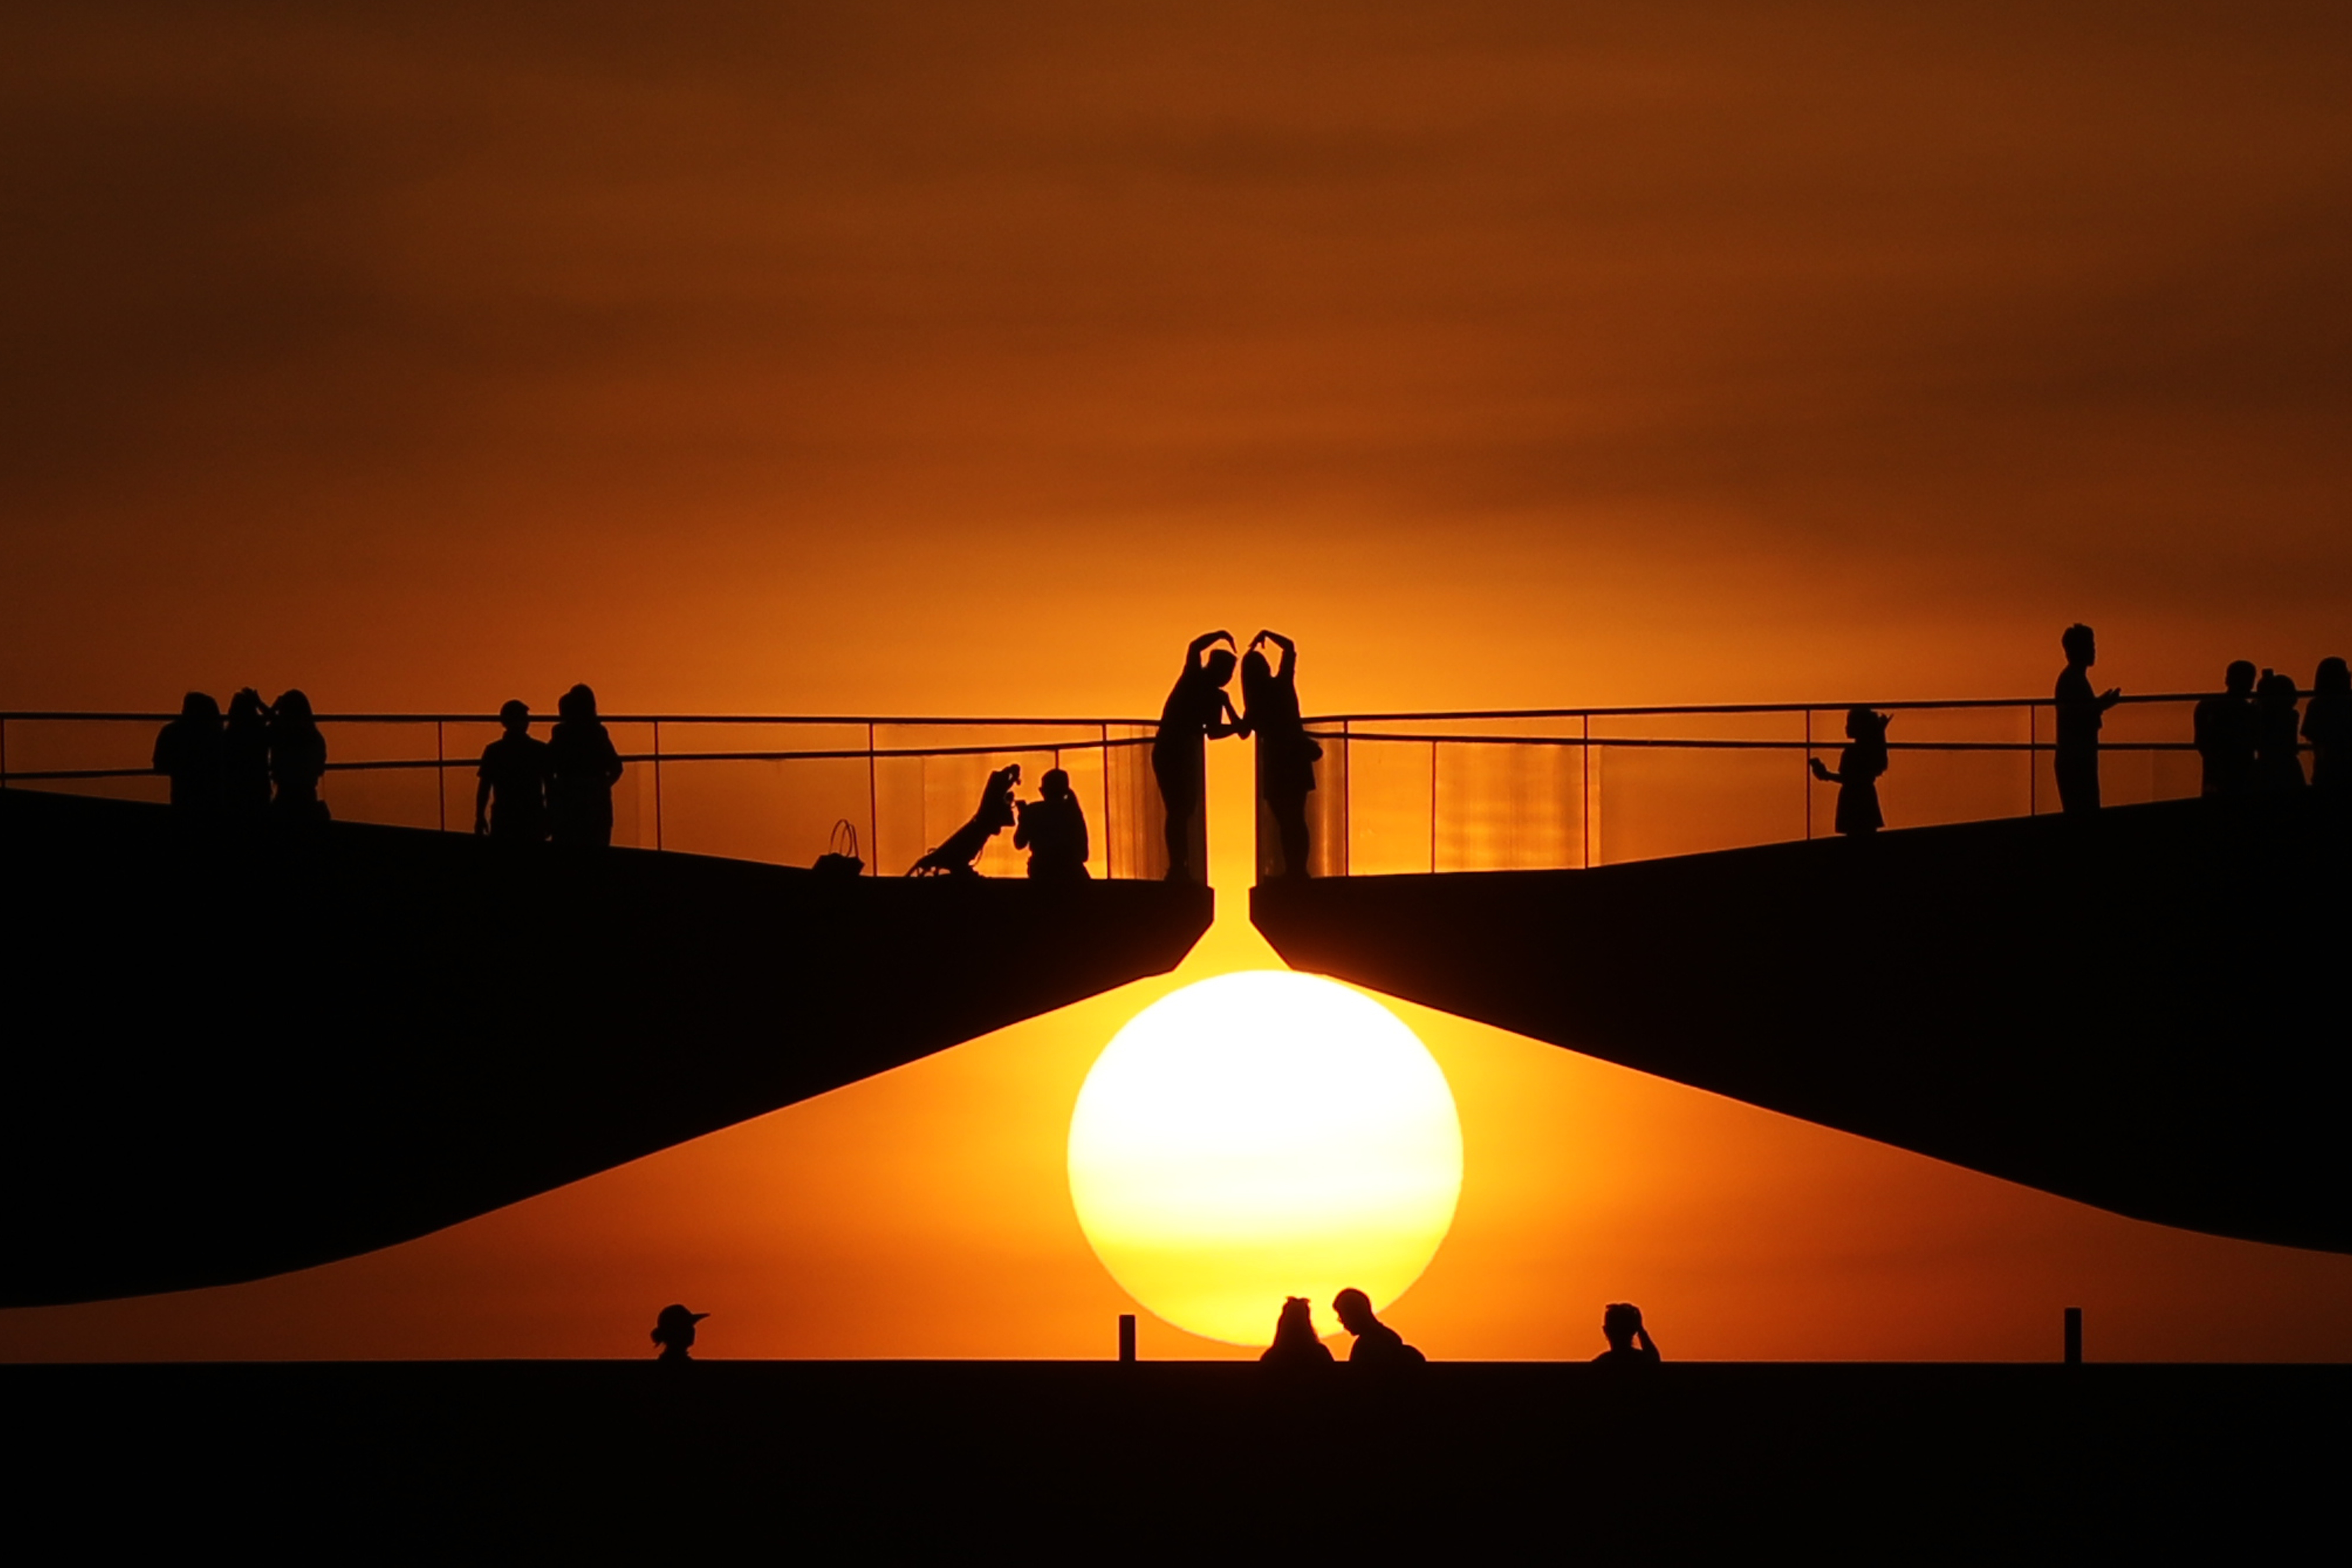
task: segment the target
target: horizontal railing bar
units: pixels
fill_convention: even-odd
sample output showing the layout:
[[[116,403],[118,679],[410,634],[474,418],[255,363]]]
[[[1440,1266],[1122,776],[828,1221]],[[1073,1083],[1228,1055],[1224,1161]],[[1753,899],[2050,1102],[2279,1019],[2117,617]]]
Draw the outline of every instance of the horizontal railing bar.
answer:
[[[976,727],[1101,729],[1105,726],[1154,728],[1157,720],[1129,718],[849,717],[835,716],[670,714],[599,714],[603,723],[721,724],[829,726]],[[315,713],[315,722],[405,724],[457,723],[498,726],[501,721],[496,713]],[[0,710],[0,721],[162,723],[180,718],[178,711],[149,712],[53,710]],[[533,712],[534,724],[552,722],[557,716],[551,712]]]
[[[1358,731],[1310,731],[1319,740],[1419,745],[1454,744],[1611,748],[1769,750],[1824,752],[1837,751],[1844,743],[1831,738],[1817,741],[1636,737],[1440,735],[1384,733]],[[2054,742],[1884,742],[1889,751],[1961,752],[2055,752]],[[2195,751],[2192,742],[2101,742],[2101,752]]]
[[[1310,725],[1379,722],[1429,722],[1526,719],[1575,719],[1674,715],[1803,713],[1843,710],[1854,707],[1907,710],[1944,709],[1956,710],[2055,707],[2053,697],[1883,700],[1873,702],[1838,702],[1678,705],[1397,712],[1332,713],[1309,716],[1305,721]],[[2221,692],[2127,694],[2116,699],[2123,703],[2192,702]]]
[[[744,761],[886,760],[962,756],[1018,756],[1056,752],[1104,751],[1150,744],[1151,737],[1102,739],[1090,737],[1063,744],[998,745],[948,748],[771,752],[662,752],[658,759],[665,765],[683,763]],[[380,759],[327,762],[327,772],[394,771],[432,769],[465,771],[479,766],[478,758],[459,757],[441,759]],[[152,767],[27,771],[10,770],[0,775],[10,780],[67,780],[163,776]],[[653,752],[618,753],[622,763],[651,763],[656,760]]]

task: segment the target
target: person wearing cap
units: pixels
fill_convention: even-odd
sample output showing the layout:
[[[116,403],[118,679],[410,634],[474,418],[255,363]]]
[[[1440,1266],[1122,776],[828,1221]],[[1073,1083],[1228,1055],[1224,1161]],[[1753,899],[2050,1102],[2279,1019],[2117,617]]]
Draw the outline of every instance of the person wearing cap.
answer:
[[[697,1337],[697,1324],[710,1314],[690,1311],[684,1304],[674,1303],[662,1310],[650,1337],[654,1342],[662,1347],[658,1361],[685,1363],[692,1359],[690,1352]]]

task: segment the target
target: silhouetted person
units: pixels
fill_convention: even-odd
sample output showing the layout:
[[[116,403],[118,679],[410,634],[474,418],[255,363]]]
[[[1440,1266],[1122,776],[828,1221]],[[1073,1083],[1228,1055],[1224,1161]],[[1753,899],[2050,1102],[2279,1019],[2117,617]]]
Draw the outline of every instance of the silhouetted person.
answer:
[[[2302,731],[2313,752],[2311,781],[2314,787],[2329,793],[2332,797],[2352,796],[2352,668],[2343,658],[2330,657],[2322,661],[2315,673],[2313,693],[2305,708]]]
[[[1287,1297],[1279,1315],[1273,1342],[1261,1355],[1261,1363],[1285,1368],[1334,1365],[1334,1357],[1316,1334],[1311,1319],[1311,1304],[1307,1298]]]
[[[152,764],[154,771],[170,777],[170,805],[182,811],[212,813],[223,805],[223,718],[216,700],[204,692],[186,693],[179,717],[164,725],[156,740]]]
[[[1427,1360],[1422,1352],[1406,1343],[1396,1331],[1380,1322],[1373,1312],[1368,1296],[1362,1290],[1351,1288],[1341,1290],[1333,1300],[1334,1313],[1354,1339],[1349,1359],[1350,1364],[1370,1366],[1378,1369],[1421,1365]]]
[[[1594,1358],[1595,1364],[1643,1366],[1659,1364],[1662,1357],[1644,1327],[1640,1309],[1632,1303],[1611,1303],[1605,1308],[1601,1330],[1610,1348]]]
[[[2252,662],[2239,659],[2226,667],[2224,692],[2200,700],[2193,715],[2195,744],[2202,761],[2202,795],[2242,795],[2252,787],[2256,742],[2256,721],[2252,698],[2257,671]]]
[[[691,1311],[682,1304],[673,1303],[661,1310],[649,1338],[661,1348],[657,1360],[667,1363],[684,1363],[691,1360],[691,1350],[697,1339],[697,1324],[710,1314]]]
[[[558,845],[604,847],[611,844],[614,823],[612,791],[624,773],[623,763],[597,712],[594,693],[586,684],[577,684],[559,700],[558,717],[549,742],[547,797],[549,837]]]
[[[1066,772],[1057,767],[1042,775],[1040,800],[1017,804],[1018,820],[1013,845],[1029,851],[1027,876],[1037,879],[1079,880],[1090,879],[1087,865],[1090,854],[1087,827],[1080,804],[1070,786]]]
[[[1163,803],[1170,880],[1190,879],[1190,828],[1192,814],[1199,806],[1206,742],[1234,733],[1240,726],[1224,689],[1231,680],[1237,662],[1231,648],[1210,650],[1216,641],[1233,642],[1231,633],[1218,630],[1197,637],[1189,647],[1185,667],[1171,691],[1152,745],[1152,766]]]
[[[1297,653],[1293,640],[1268,629],[1255,636],[1239,667],[1245,710],[1238,726],[1243,733],[1255,735],[1260,793],[1276,826],[1285,877],[1305,878],[1309,863],[1309,832],[1306,811],[1307,795],[1316,788],[1315,764],[1323,750],[1305,731],[1296,684]],[[1282,649],[1279,668],[1271,668],[1260,647],[1269,641]]]
[[[1875,783],[1888,770],[1889,759],[1885,733],[1892,716],[1861,706],[1848,710],[1844,729],[1851,743],[1842,750],[1839,768],[1832,773],[1817,757],[1810,762],[1813,774],[1822,780],[1841,784],[1833,825],[1840,835],[1864,836],[1875,833],[1885,825]]]
[[[509,700],[499,710],[504,734],[485,748],[479,763],[474,832],[507,841],[541,842],[548,837],[548,791],[551,747],[529,734],[530,710],[521,700]]]
[[[281,818],[299,821],[324,820],[330,813],[318,793],[327,765],[327,744],[314,720],[310,702],[304,692],[296,688],[282,694],[270,709],[269,739],[269,773],[275,790],[273,807]]]
[[[269,711],[257,692],[250,687],[236,691],[231,701],[222,742],[222,802],[232,816],[251,818],[266,815],[270,804]]]
[[[2068,662],[2056,681],[2054,693],[2056,723],[2055,772],[2063,809],[2067,814],[2095,812],[2100,807],[2099,741],[2105,712],[2121,700],[2119,687],[2094,696],[2087,671],[2095,664],[2096,654],[2094,629],[2079,623],[2067,628],[2061,640]]]
[[[1016,823],[1013,793],[1022,773],[1017,763],[992,773],[983,785],[982,800],[972,817],[915,863],[908,875],[978,876],[972,863],[997,832]]]
[[[2256,687],[2254,787],[2265,793],[2300,791],[2306,784],[2298,752],[2300,715],[2297,707],[2299,694],[2291,678],[2284,673],[2265,670]]]

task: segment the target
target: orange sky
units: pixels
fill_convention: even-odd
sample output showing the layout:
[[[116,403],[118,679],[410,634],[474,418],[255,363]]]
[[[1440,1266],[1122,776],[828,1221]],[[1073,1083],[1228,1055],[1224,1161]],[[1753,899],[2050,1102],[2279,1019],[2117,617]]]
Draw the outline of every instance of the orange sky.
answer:
[[[1149,712],[1194,630],[1274,625],[1300,637],[1309,708],[2045,691],[2065,621],[2100,626],[2104,677],[2140,689],[2198,685],[2241,655],[2297,672],[2352,645],[2352,530],[2345,526],[2352,357],[2352,26],[2339,7],[1643,5],[1031,7],[406,6],[381,17],[292,4],[227,8],[11,6],[0,18],[0,706],[168,706],[186,686],[305,685],[324,708],[488,707],[593,679],[609,709]],[[1587,1354],[1599,1301],[1644,1300],[1670,1354],[2043,1354],[2063,1300],[2090,1309],[2093,1353],[2341,1355],[2352,1347],[2352,1265],[2158,1232],[1461,1024],[1413,1014],[1455,1084],[1470,1143],[1461,1226],[1400,1319],[1441,1354]],[[1061,1187],[1061,1131],[1086,1066],[1147,984],[388,1254],[239,1291],[0,1319],[0,1353],[637,1353],[649,1300],[709,1300],[714,1353],[1093,1353],[1121,1304],[1078,1237]]]

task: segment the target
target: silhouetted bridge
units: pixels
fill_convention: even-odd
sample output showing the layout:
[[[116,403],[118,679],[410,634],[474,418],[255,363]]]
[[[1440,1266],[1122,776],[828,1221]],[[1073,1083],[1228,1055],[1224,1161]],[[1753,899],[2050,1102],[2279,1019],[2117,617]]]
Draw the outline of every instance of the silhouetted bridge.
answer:
[[[292,832],[184,824],[152,804],[45,793],[58,788],[160,796],[144,754],[163,715],[0,715],[0,815],[12,1005],[11,1094],[0,1098],[0,1168],[20,1198],[0,1236],[0,1304],[85,1299],[255,1278],[408,1238],[1175,964],[1212,918],[1207,889],[1166,882],[1144,721],[609,718],[633,763],[616,802],[623,848],[582,858],[444,833],[453,787],[468,821],[474,751],[497,731],[483,715],[335,716],[328,798],[343,822]],[[1326,721],[1311,880],[1262,883],[1252,915],[1289,962],[1663,1076],[2138,1216],[2231,1235],[2352,1251],[2343,1142],[2346,825],[2310,797],[2196,802],[2182,697],[2162,697],[2111,715],[2110,798],[2140,799],[2088,821],[2049,818],[2047,703],[1897,704],[1886,832],[1873,842],[1811,841],[1817,788],[1799,771],[1846,705],[1340,716]],[[1095,826],[1101,880],[1066,889],[1027,884],[1003,838],[982,858],[986,880],[830,879],[805,869],[840,819],[894,872],[963,820],[989,769],[1016,759],[1066,768]],[[1280,863],[1261,816],[1261,867]]]

